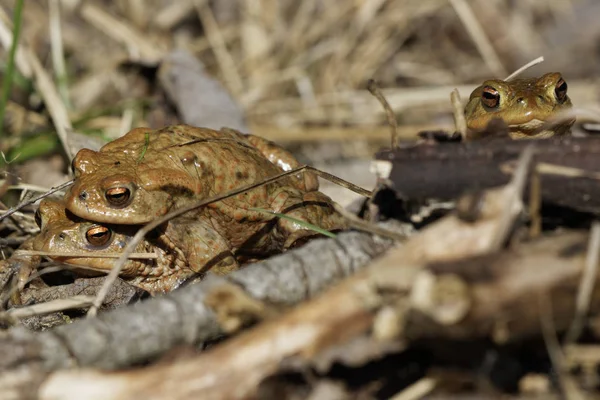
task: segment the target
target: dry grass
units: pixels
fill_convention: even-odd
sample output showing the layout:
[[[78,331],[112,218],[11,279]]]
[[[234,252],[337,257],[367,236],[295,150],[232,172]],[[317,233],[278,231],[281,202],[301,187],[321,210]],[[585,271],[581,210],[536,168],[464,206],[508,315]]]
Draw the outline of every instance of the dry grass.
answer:
[[[451,125],[449,95],[452,87],[462,85],[463,100],[475,83],[493,76],[503,76],[542,54],[547,60],[526,73],[535,75],[548,70],[562,70],[570,84],[596,77],[588,75],[595,62],[592,52],[581,56],[587,45],[576,28],[577,21],[599,7],[589,1],[535,0],[517,3],[504,0],[394,0],[349,1],[345,0],[262,1],[224,0],[211,7],[203,0],[170,2],[164,1],[26,1],[22,44],[35,54],[56,84],[55,93],[64,100],[43,97],[43,101],[50,113],[55,128],[60,132],[73,122],[78,131],[99,131],[109,137],[132,125],[152,125],[151,106],[141,104],[154,94],[151,84],[135,70],[121,68],[125,60],[153,67],[170,48],[181,47],[191,50],[220,79],[243,106],[253,127],[267,126],[273,138],[285,129],[311,126],[360,126],[368,140],[370,127],[385,124],[385,117],[377,102],[366,90],[367,81],[373,77],[389,96],[400,123],[423,124],[439,123],[443,128]],[[18,58],[18,68],[27,77],[36,68],[26,54]],[[7,28],[14,0],[4,0],[0,3],[6,15],[0,19]],[[13,95],[15,102],[29,109],[35,108],[30,99],[23,100]],[[61,108],[57,103],[64,104],[69,118],[60,122]],[[27,136],[23,123],[12,130]],[[587,28],[587,37],[594,37],[599,29]],[[118,122],[126,114],[130,123]],[[6,57],[6,45],[1,56]]]

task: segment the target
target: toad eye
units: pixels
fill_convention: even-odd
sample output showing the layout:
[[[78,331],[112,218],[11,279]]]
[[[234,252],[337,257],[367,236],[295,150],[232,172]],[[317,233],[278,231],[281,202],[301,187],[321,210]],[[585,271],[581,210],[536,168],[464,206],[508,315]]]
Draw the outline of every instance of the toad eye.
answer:
[[[499,105],[500,101],[500,95],[498,91],[490,86],[485,86],[482,91],[481,100],[483,105],[489,108],[495,108]]]
[[[88,243],[95,247],[102,246],[108,243],[111,238],[112,234],[111,235],[111,230],[103,226],[95,225],[86,231],[85,236]]]
[[[562,103],[566,100],[567,96],[567,89],[568,87],[566,82],[561,78],[560,78],[555,87],[555,94],[558,101]]]
[[[106,189],[105,196],[108,202],[113,206],[122,207],[126,206],[131,198],[131,192],[129,188],[125,187],[116,187],[114,188]]]

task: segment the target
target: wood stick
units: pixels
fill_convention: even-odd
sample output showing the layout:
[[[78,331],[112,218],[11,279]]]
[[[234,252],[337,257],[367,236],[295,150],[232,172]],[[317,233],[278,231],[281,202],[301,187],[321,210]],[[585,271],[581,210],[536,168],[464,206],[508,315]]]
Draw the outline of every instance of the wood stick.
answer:
[[[377,154],[375,163],[380,171],[380,177],[391,181],[394,189],[405,198],[414,199],[437,198],[443,200],[453,199],[467,192],[485,189],[506,184],[514,170],[514,163],[518,156],[531,141],[527,140],[494,139],[465,143],[443,143],[427,146],[417,146],[409,149],[383,150]],[[594,137],[584,138],[550,139],[535,141],[535,160],[541,181],[541,194],[543,202],[568,207],[585,212],[600,213],[600,138]]]

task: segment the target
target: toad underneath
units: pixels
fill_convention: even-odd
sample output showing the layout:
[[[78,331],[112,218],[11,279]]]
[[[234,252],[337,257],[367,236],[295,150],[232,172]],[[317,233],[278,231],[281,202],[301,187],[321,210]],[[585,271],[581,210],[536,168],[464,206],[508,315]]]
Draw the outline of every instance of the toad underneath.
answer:
[[[121,272],[120,276],[131,284],[152,294],[163,293],[174,289],[189,278],[199,276],[208,271],[222,275],[237,269],[239,265],[226,240],[206,221],[199,219],[193,221],[175,219],[153,231],[136,247],[135,252],[147,254],[155,257],[146,259],[132,258],[127,260]],[[43,199],[36,213],[36,221],[40,229],[39,233],[23,245],[21,249],[60,253],[59,256],[48,256],[53,260],[69,265],[80,276],[94,276],[101,272],[109,273],[116,258],[102,258],[97,255],[120,254],[136,232],[137,227],[130,225],[118,225],[100,224],[80,219],[66,211],[63,201]],[[26,269],[18,274],[26,279],[40,262],[40,257],[17,256],[1,263],[19,263],[19,267]]]

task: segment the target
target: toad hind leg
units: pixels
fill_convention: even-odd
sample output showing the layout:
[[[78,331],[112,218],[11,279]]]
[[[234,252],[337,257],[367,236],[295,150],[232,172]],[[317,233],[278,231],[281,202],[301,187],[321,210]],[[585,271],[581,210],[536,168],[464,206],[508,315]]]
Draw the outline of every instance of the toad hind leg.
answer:
[[[201,219],[184,223],[182,227],[183,235],[182,239],[184,243],[181,248],[185,249],[186,257],[188,261],[188,267],[196,273],[205,273],[210,271],[218,275],[224,275],[239,269],[239,264],[236,259],[229,243],[210,223]]]
[[[328,231],[340,231],[348,228],[348,224],[344,217],[334,210],[332,205],[333,201],[329,197],[322,193],[317,191],[304,193],[301,199],[294,196],[288,197],[282,207],[278,207],[277,212],[284,214],[294,219],[306,222]],[[312,236],[320,235],[321,234],[292,220],[284,218],[279,218],[274,232],[272,233],[276,242],[282,243],[282,248],[287,249],[301,243],[301,239],[307,239]]]

